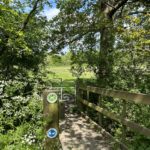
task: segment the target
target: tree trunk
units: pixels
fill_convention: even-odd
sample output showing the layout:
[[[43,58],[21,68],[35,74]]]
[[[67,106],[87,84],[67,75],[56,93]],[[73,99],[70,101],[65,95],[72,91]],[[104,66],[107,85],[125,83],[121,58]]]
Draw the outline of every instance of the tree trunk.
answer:
[[[104,8],[104,7],[102,4],[101,7],[100,16],[102,21],[106,22],[106,23],[102,28],[101,26],[100,35],[100,43],[99,58],[98,75],[97,73],[98,82],[101,87],[104,87],[111,86],[112,82],[112,76],[113,58],[113,54],[112,56],[113,50],[114,39],[113,28],[113,19],[108,16],[109,8],[108,6]]]

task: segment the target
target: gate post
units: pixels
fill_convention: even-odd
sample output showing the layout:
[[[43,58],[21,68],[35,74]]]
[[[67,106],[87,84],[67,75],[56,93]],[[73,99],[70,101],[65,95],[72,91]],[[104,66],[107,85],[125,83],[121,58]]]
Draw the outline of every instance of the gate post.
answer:
[[[103,116],[102,113],[98,113],[98,122],[101,127],[102,127],[103,124],[102,123]],[[102,96],[100,94],[98,100],[98,104],[101,108],[102,106]]]
[[[59,140],[59,105],[58,94],[55,92],[48,90],[44,90],[43,95],[43,105],[44,125],[44,131],[45,137],[44,146],[44,150],[58,150],[60,145]]]
[[[76,105],[77,105],[79,110],[81,111],[82,110],[81,101],[80,103],[81,94],[79,90],[79,83],[80,85],[79,80],[78,78],[76,81]]]

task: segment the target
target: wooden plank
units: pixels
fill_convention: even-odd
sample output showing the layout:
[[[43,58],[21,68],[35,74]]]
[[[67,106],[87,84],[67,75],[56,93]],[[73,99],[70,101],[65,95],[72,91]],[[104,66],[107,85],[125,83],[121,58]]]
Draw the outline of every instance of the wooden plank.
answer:
[[[115,114],[106,110],[105,109],[98,106],[85,100],[81,99],[80,98],[80,102],[81,102],[85,105],[99,112],[112,119],[118,122],[123,124],[132,129],[132,130],[144,135],[149,137],[150,135],[150,129],[149,129],[138,124],[134,122],[130,121],[127,119],[122,119],[121,116]]]
[[[115,98],[123,99],[130,102],[134,102],[137,103],[150,105],[150,94],[146,94],[130,93],[125,91],[113,90],[109,90],[102,88],[87,86],[88,87],[84,86],[80,86],[79,89],[87,90],[94,93],[100,94],[105,96],[109,96]]]
[[[116,144],[117,143],[121,148],[121,150],[122,150],[123,147],[125,150],[126,150],[130,149],[124,144],[126,143],[123,143],[117,139],[115,138],[107,131],[94,121],[88,116],[83,113],[81,113],[82,116],[87,119],[89,123],[92,123],[96,126],[94,127],[97,128],[101,131],[102,134],[106,135],[110,138],[114,140]]]

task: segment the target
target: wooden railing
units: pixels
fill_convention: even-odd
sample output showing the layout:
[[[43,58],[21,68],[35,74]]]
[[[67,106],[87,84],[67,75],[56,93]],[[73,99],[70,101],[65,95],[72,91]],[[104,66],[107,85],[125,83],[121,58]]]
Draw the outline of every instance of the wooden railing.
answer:
[[[127,102],[136,103],[141,104],[150,105],[150,95],[133,93],[125,92],[126,91],[109,90],[101,88],[89,86],[82,85],[78,84],[77,87],[77,103],[82,103],[82,104],[87,106],[100,113],[106,116],[111,119],[116,121],[122,124],[123,125],[122,134],[122,142],[124,142],[126,137],[125,138],[126,132],[126,127],[128,127],[133,131],[135,131],[145,136],[146,136],[150,137],[150,129],[145,127],[144,126],[129,120],[126,116],[127,116]],[[122,102],[123,108],[122,106],[122,111],[121,115],[111,112],[103,108],[102,105],[99,105],[99,106],[93,103],[89,102],[89,93],[95,93],[101,96],[107,96],[120,99],[123,103]],[[83,92],[81,91],[86,91],[86,99],[83,98],[81,93]],[[101,101],[98,103],[101,104]]]

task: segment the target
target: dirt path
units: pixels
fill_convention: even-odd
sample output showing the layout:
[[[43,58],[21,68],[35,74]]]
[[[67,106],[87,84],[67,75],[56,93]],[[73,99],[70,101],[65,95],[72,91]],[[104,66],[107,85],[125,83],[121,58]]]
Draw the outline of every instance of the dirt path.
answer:
[[[112,140],[98,129],[95,125],[94,123],[89,123],[89,121],[77,113],[71,114],[68,108],[72,109],[73,105],[67,103],[66,108],[65,121],[61,121],[60,124],[61,131],[62,131],[60,135],[60,139],[63,149],[64,150],[111,150]]]

